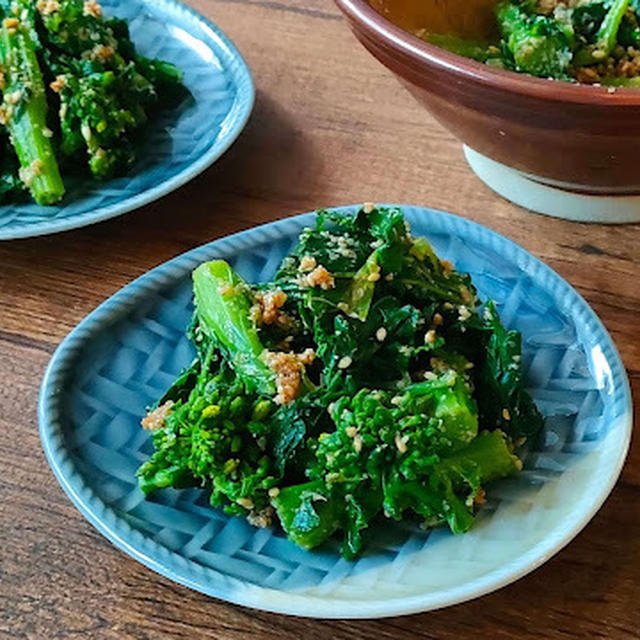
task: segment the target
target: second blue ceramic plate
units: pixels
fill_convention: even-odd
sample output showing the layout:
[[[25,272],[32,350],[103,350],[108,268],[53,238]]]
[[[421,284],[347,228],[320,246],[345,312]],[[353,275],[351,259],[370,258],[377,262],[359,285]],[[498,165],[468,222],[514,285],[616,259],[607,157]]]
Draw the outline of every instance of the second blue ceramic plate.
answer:
[[[457,603],[497,589],[531,571],[568,543],[589,521],[614,486],[625,457],[631,432],[631,399],[625,372],[611,339],[589,306],[561,277],[515,244],[479,225],[452,215],[416,207],[402,207],[415,235],[426,236],[440,255],[471,275],[482,297],[495,300],[505,324],[523,333],[523,360],[531,391],[546,420],[542,444],[526,458],[523,473],[492,486],[489,502],[468,534],[453,536],[445,527],[431,532],[399,527],[380,530],[363,558],[349,563],[331,545],[310,553],[293,545],[278,528],[255,529],[243,519],[229,516],[208,506],[207,492],[195,489],[159,492],[146,501],[136,484],[135,471],[152,449],[148,433],[139,426],[146,407],[156,400],[194,355],[184,333],[192,312],[191,270],[203,261],[222,257],[250,282],[270,279],[304,227],[313,224],[313,213],[284,220],[210,243],[160,266],[121,290],[79,324],[56,351],[42,383],[39,412],[42,443],[55,475],[76,506],[115,545],[159,573],[202,592],[240,604],[290,614],[319,617],[374,617],[405,614]]]
[[[65,181],[68,191],[63,201],[57,206],[43,207],[34,203],[0,207],[0,240],[22,238],[58,232],[95,223],[130,211],[168,194],[196,176],[212,164],[233,142],[245,126],[253,106],[254,90],[250,73],[240,54],[222,31],[203,17],[175,0],[102,0],[106,15],[124,18],[128,21],[132,39],[141,55],[170,61],[183,71],[185,84],[194,98],[177,109],[161,114],[149,128],[148,136],[139,154],[139,160],[128,176],[103,183],[87,180]]]

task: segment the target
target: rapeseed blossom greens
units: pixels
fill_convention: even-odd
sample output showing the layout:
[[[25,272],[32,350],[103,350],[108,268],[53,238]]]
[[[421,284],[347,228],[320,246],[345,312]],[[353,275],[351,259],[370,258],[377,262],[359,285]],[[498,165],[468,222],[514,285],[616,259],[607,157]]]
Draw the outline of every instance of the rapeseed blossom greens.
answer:
[[[145,58],[137,54],[125,20],[105,17],[97,0],[0,0],[0,89],[2,96],[0,107],[0,202],[16,202],[32,197],[38,204],[51,205],[61,200],[66,190],[61,173],[87,174],[98,180],[106,180],[129,171],[136,159],[138,142],[153,113],[160,108],[175,107],[186,94],[179,69],[168,63]]]
[[[422,29],[421,37],[438,46],[496,67],[524,73],[538,77],[616,87],[640,87],[640,3],[636,0],[495,0],[495,19],[499,40],[490,43],[468,41],[451,34],[436,34]]]
[[[380,520],[412,520],[427,526],[447,525],[455,534],[468,531],[491,483],[521,470],[519,447],[538,436],[543,420],[523,385],[520,334],[503,328],[494,304],[481,305],[469,275],[457,272],[451,263],[439,259],[426,239],[412,237],[401,210],[368,206],[351,216],[319,211],[315,228],[303,229],[296,249],[286,258],[272,281],[251,286],[221,260],[204,263],[194,271],[195,314],[188,331],[198,356],[142,421],[151,430],[155,451],[137,473],[144,494],[168,487],[201,486],[210,493],[211,504],[261,527],[279,523],[292,541],[309,550],[334,537],[341,539],[343,556],[354,559],[365,549],[367,536]]]

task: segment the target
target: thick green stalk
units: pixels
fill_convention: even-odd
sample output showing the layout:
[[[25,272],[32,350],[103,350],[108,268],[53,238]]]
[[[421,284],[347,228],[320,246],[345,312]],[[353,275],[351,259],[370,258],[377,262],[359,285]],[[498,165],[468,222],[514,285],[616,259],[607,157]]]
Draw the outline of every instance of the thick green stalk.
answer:
[[[508,476],[521,469],[521,463],[517,456],[511,452],[503,433],[497,430],[490,432],[486,431],[482,432],[465,447],[453,455],[440,461],[434,468],[434,476],[447,476],[453,487],[458,488],[465,486],[472,478],[476,478],[483,484]]]
[[[229,355],[234,369],[250,388],[269,395],[275,394],[274,373],[261,358],[265,350],[250,316],[251,303],[244,288],[245,283],[224,260],[215,260],[201,265],[193,272],[193,281],[196,307],[201,329],[217,342]]]
[[[617,42],[617,36],[620,25],[629,4],[629,0],[614,0],[609,10],[602,23],[597,36],[597,47],[607,55],[611,53],[615,47]]]
[[[423,39],[430,43],[456,54],[483,62],[489,57],[489,45],[481,42],[470,41],[451,34],[443,34],[429,33],[423,36]]]
[[[30,190],[36,202],[42,205],[50,205],[59,201],[65,193],[64,186],[51,142],[51,135],[46,125],[47,107],[44,83],[33,42],[31,38],[29,26],[20,23],[18,18],[4,18],[0,27],[0,63],[4,76],[4,82],[2,111],[10,137],[21,167],[20,174],[22,180]]]
[[[324,496],[321,492],[323,485],[321,481],[313,481],[309,483],[282,488],[272,503],[276,510],[282,526],[290,539],[298,545],[306,549],[311,549],[318,546],[326,540],[336,531],[340,524],[339,511],[339,505],[333,500]]]
[[[593,64],[600,62],[610,55],[617,43],[618,35],[621,23],[629,4],[629,0],[614,0],[603,20],[597,34],[595,44],[579,49],[575,54],[573,60],[573,66],[577,68]]]

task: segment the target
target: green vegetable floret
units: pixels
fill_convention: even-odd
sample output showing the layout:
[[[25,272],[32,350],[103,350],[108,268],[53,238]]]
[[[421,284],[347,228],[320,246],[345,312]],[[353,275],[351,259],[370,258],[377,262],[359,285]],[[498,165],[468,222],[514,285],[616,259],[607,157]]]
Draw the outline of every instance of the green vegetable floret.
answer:
[[[551,78],[568,78],[568,70],[572,58],[573,38],[572,30],[552,17],[527,13],[518,3],[506,2],[499,5],[496,14],[500,31],[513,59],[516,70],[528,73],[535,76]]]
[[[594,0],[578,3],[574,5],[558,2],[552,12],[534,0],[502,1],[495,10],[507,62],[506,66],[536,76],[614,85],[635,85],[635,77],[626,77],[628,65],[622,64],[626,58],[635,56],[634,48],[640,47],[640,29],[636,12],[638,8],[637,2],[628,0]]]
[[[227,513],[234,515],[248,515],[270,521],[269,490],[276,484],[278,477],[271,460],[265,451],[268,427],[267,420],[274,408],[271,402],[247,392],[243,384],[235,377],[230,369],[217,363],[210,356],[202,362],[197,361],[180,381],[165,396],[155,410],[151,411],[142,423],[151,430],[155,451],[137,472],[140,487],[145,494],[167,487],[179,488],[200,485],[209,486],[211,505],[223,507]],[[190,382],[195,384],[185,397],[184,393]]]

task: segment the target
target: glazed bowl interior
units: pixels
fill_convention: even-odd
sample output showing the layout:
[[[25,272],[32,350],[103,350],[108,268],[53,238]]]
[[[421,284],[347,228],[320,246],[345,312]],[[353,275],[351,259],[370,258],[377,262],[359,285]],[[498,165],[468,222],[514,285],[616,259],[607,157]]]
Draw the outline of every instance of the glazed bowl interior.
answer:
[[[410,33],[425,31],[436,34],[453,34],[461,38],[476,41],[495,41],[498,37],[498,33],[494,13],[496,0],[460,0],[456,1],[428,0],[369,0],[370,6],[375,9],[378,13]]]

